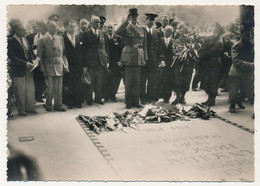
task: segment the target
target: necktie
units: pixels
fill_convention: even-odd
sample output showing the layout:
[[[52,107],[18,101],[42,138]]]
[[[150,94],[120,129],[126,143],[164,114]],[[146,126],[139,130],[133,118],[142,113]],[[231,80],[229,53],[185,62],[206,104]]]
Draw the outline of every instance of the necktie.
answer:
[[[40,33],[38,33],[38,40],[40,37]]]
[[[53,49],[57,48],[56,47],[55,42],[55,38],[53,34],[52,39],[53,45]]]
[[[26,46],[26,42],[21,36],[20,40],[21,38],[21,44],[23,48],[24,52],[26,58],[28,58],[28,51]]]
[[[97,30],[95,30],[95,36],[98,37],[97,32]]]

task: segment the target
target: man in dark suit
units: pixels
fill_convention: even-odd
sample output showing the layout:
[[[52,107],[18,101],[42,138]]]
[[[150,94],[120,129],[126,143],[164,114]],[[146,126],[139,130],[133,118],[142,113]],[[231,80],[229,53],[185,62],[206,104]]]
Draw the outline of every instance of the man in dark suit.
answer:
[[[160,80],[159,84],[160,96],[161,97],[163,98],[165,103],[169,103],[170,98],[172,93],[172,83],[173,85],[171,74],[171,66],[173,62],[173,40],[171,37],[171,36],[173,32],[173,27],[171,26],[166,26],[164,30],[164,36],[162,39],[162,50],[164,58],[163,62],[158,66],[162,67],[160,69]]]
[[[45,107],[48,112],[52,110],[52,101],[54,96],[54,110],[63,111],[67,111],[62,105],[62,95],[63,75],[64,71],[68,71],[68,64],[67,59],[65,53],[64,39],[56,34],[57,32],[57,25],[55,21],[50,21],[47,25],[48,34],[46,32],[45,36],[41,38],[38,42],[37,54],[40,59],[40,67],[43,74],[46,79],[47,94],[46,95],[46,107]]]
[[[145,50],[145,29],[137,24],[137,18],[139,14],[138,13],[136,8],[131,8],[129,12],[128,18],[119,26],[115,33],[123,37],[124,44],[124,48],[121,55],[121,61],[124,66],[125,84],[125,99],[126,109],[130,109],[132,105],[138,108],[142,108],[140,104],[139,105],[140,91],[141,67],[146,64],[147,54]]]
[[[153,14],[146,14],[147,18],[147,22],[145,30],[145,37],[147,45],[146,44],[147,50],[147,54],[148,58],[147,63],[143,68],[142,66],[141,75],[141,88],[140,93],[141,103],[144,104],[147,102],[154,102],[158,101],[159,96],[158,93],[158,79],[159,81],[158,72],[158,68],[159,64],[162,59],[161,48],[161,40],[159,32],[155,29],[153,27],[154,19],[159,15]]]
[[[35,110],[35,90],[33,76],[30,70],[33,66],[32,62],[34,58],[28,42],[25,37],[26,31],[22,23],[19,19],[12,19],[9,23],[11,28],[15,35],[8,39],[8,58],[10,59],[11,75],[13,82],[13,86],[19,115],[25,116],[29,113],[37,113]]]
[[[66,30],[66,34],[63,35],[65,47],[65,53],[67,58],[70,71],[69,72],[64,74],[63,81],[63,95],[62,100],[65,105],[70,109],[74,107],[81,108],[82,108],[83,98],[83,84],[81,79],[82,77],[82,67],[80,57],[80,42],[78,37],[76,37],[75,32],[75,24],[73,21],[69,20],[64,24],[64,26]]]
[[[92,106],[93,102],[93,92],[95,92],[95,99],[94,101],[99,104],[103,104],[105,103],[101,100],[102,98],[102,90],[103,80],[104,74],[108,64],[108,61],[107,42],[105,38],[105,33],[102,31],[98,29],[100,21],[99,17],[95,16],[91,16],[91,28],[87,31],[85,32],[83,36],[82,55],[83,73],[87,73],[87,70],[91,77],[91,83],[87,88],[87,104]]]
[[[122,76],[123,76],[123,71],[122,66],[120,61],[122,49],[122,40],[120,36],[116,34],[114,34],[114,29],[111,23],[107,27],[108,46],[109,58],[110,63],[109,64],[109,79],[108,77],[106,81],[105,79],[105,88],[104,92],[105,96],[105,101],[111,101],[116,102],[116,94],[118,90]]]

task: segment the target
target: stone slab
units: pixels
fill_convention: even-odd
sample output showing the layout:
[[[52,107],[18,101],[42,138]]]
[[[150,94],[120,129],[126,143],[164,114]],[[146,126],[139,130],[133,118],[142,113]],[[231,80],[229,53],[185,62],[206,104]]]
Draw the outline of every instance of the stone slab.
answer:
[[[215,119],[208,121],[197,119],[190,121],[177,121],[169,123],[155,124],[146,124],[140,125],[136,130],[129,128],[122,131],[102,133],[95,136],[101,143],[114,160],[110,162],[120,177],[119,180],[132,181],[194,181],[254,181],[254,135],[248,132],[227,124],[221,120]]]

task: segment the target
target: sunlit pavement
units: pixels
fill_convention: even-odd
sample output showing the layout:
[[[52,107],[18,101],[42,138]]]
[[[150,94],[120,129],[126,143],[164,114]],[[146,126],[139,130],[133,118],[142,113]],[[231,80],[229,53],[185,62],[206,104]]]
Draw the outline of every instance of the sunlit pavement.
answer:
[[[46,112],[42,104],[37,104],[38,115],[31,115],[24,117],[18,116],[15,112],[15,116],[9,120],[7,125],[8,131],[8,143],[14,148],[22,151],[26,154],[35,158],[40,168],[43,180],[119,180],[117,173],[102,155],[75,119],[80,114],[93,116],[96,115],[107,115],[112,112],[122,112],[126,111],[124,101],[124,87],[120,85],[120,89],[117,95],[118,103],[109,102],[104,105],[99,105],[95,104],[91,106],[84,104],[82,109],[76,108],[62,112]],[[231,121],[244,126],[250,129],[254,130],[254,120],[252,119],[253,109],[253,105],[247,102],[243,104],[247,107],[243,110],[237,109],[238,113],[232,114],[228,112],[229,105],[228,100],[228,93],[221,93],[220,90],[216,100],[216,106],[211,108],[219,115]],[[206,100],[206,95],[203,90],[188,92],[186,96],[186,106],[191,106],[196,103],[200,103]],[[19,141],[19,137],[25,136],[33,136],[35,140],[24,142]],[[232,133],[231,135],[239,140],[242,138],[240,133]],[[198,119],[187,121],[189,124],[198,122]],[[165,105],[161,99],[155,105]],[[209,119],[206,124],[211,125],[215,121]],[[173,93],[171,100],[172,102],[175,97]],[[123,177],[120,179],[132,179]],[[134,108],[129,110],[134,112]],[[253,142],[249,139],[248,143]],[[253,144],[247,144],[251,146]]]

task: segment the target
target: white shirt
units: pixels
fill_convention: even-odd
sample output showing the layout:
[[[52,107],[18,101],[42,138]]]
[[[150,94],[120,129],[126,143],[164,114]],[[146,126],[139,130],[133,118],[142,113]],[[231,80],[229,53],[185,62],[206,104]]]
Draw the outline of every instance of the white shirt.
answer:
[[[37,47],[38,41],[39,39],[43,37],[44,36],[40,33],[39,33],[35,35],[34,38],[34,45],[36,45]]]
[[[150,32],[152,36],[152,28],[148,28],[146,25],[147,32],[149,33]]]
[[[26,47],[24,49],[28,50],[29,48],[30,47],[26,44],[28,43],[26,42],[24,37],[19,37],[16,35],[14,35],[14,38],[24,47]]]
[[[36,45],[38,45],[38,40],[44,36],[40,33],[38,35],[37,33],[34,37],[34,45],[38,46]],[[34,54],[37,55],[37,47],[34,51],[33,49]]]
[[[52,36],[52,34],[51,36],[48,32],[46,33],[50,38],[51,40],[55,39],[54,40],[56,39],[56,34]]]
[[[96,35],[98,38],[99,32],[98,28],[96,31],[92,26],[91,29],[93,31],[94,35]]]
[[[75,34],[71,35],[68,33],[67,32],[67,36],[75,49],[76,42],[75,38]]]
[[[112,39],[114,34],[111,35],[107,34],[109,39]]]

